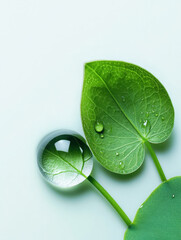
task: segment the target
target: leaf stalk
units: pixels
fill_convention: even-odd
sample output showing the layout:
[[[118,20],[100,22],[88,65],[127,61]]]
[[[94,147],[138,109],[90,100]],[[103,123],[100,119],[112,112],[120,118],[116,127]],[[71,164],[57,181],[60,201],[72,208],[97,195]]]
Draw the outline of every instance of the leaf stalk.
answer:
[[[118,204],[110,195],[94,178],[90,175],[87,179],[92,184],[93,184],[94,187],[102,194],[113,207],[117,212],[123,220],[127,225],[129,227],[132,223],[128,216],[126,214]]]
[[[145,142],[146,145],[150,153],[155,165],[157,169],[159,174],[162,181],[163,182],[167,181],[167,179],[160,164],[158,159],[153,149],[152,148],[150,143],[149,142]]]

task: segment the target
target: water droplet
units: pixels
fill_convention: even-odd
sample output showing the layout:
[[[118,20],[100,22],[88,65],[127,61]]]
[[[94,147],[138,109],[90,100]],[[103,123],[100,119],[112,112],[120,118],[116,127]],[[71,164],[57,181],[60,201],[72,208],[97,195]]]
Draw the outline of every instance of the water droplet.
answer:
[[[155,111],[153,108],[152,110],[153,114]]]
[[[126,101],[124,96],[122,96],[122,101],[125,102]]]
[[[142,120],[140,118],[139,122],[142,123]]]
[[[104,127],[102,122],[97,121],[95,125],[95,128],[96,132],[100,133],[101,132],[104,130]]]
[[[173,193],[172,198],[175,198],[175,195]]]
[[[72,165],[75,165],[75,158],[76,156],[76,168],[81,169],[82,164],[82,160],[86,162],[84,162],[83,174],[89,176],[92,170],[93,164],[92,154],[90,150],[86,144],[84,139],[78,134],[76,132],[70,131],[58,130],[60,131],[55,131],[51,133],[44,138],[43,138],[38,147],[37,161],[39,169],[44,178],[50,183],[55,186],[61,188],[66,188],[71,187],[80,183],[86,179],[80,174],[78,177],[76,171],[69,174],[66,174],[67,169],[67,165],[62,164],[57,160],[57,156],[60,156]],[[46,151],[53,153],[47,159]],[[64,174],[60,174],[64,172]]]
[[[120,153],[116,152],[116,156],[120,155],[118,154]]]
[[[104,138],[104,134],[100,134],[100,137],[103,138]]]
[[[120,164],[120,168],[123,169],[124,169],[125,165],[124,165],[123,161],[119,161],[121,162],[118,164]]]
[[[145,134],[146,137],[150,131],[151,127],[151,124],[150,123],[147,119],[142,122],[142,127]]]
[[[165,119],[162,115],[162,121],[166,120]]]
[[[146,115],[146,117],[149,117],[149,112],[147,112]]]
[[[140,207],[140,209],[143,208],[143,203]]]
[[[143,114],[143,112],[140,113]]]
[[[158,113],[156,113],[155,116],[158,117]]]
[[[146,127],[148,123],[148,120],[146,120],[143,122],[143,126]]]

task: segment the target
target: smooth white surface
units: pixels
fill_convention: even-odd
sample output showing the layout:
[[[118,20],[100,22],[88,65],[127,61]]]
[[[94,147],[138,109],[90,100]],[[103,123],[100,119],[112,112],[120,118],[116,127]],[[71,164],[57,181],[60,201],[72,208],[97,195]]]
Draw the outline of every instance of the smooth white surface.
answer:
[[[94,0],[90,1],[80,0],[73,1],[51,0],[8,0],[0,2],[0,106],[1,118],[0,123],[1,143],[0,172],[0,240],[51,240],[84,240],[100,239],[109,240],[122,240],[126,226],[112,208],[95,190],[85,183],[79,189],[72,192],[59,193],[50,188],[40,177],[36,163],[36,147],[43,136],[54,130],[63,128],[71,129],[83,134],[80,116],[80,102],[83,79],[83,66],[85,62],[102,59],[119,60],[127,61],[142,66],[152,73],[163,83],[170,95],[175,109],[175,125],[171,140],[155,148],[161,164],[168,178],[181,174],[180,146],[181,132],[180,124],[181,120],[180,104],[181,94],[180,70],[181,60],[181,26],[180,1],[166,0],[124,0]],[[126,178],[112,174],[102,168],[99,164],[95,162],[93,175],[110,193],[120,204],[132,220],[138,208],[156,186],[161,183],[151,158],[147,155],[143,169],[134,176]]]

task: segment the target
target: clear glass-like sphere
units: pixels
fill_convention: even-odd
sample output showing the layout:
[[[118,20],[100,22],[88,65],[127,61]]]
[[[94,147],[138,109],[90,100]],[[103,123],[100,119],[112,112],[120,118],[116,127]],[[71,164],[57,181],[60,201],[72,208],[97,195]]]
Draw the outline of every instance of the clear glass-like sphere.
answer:
[[[64,188],[71,187],[77,185],[85,180],[90,174],[92,170],[93,166],[93,161],[92,154],[83,137],[75,132],[66,130],[59,130],[49,134],[43,138],[38,147],[38,154],[37,159],[39,168],[41,173],[46,180],[53,185],[57,187]]]

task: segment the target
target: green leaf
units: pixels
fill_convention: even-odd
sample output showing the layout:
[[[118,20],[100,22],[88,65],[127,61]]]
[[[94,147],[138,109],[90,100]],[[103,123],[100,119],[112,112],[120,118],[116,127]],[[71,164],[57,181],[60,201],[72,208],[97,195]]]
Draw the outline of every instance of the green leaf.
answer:
[[[81,104],[81,114],[83,127],[86,138],[91,149],[97,159],[104,167],[113,172],[123,174],[128,174],[137,170],[143,164],[145,153],[145,141],[152,143],[160,143],[164,141],[170,136],[174,122],[174,110],[168,94],[162,84],[151,74],[145,70],[135,65],[123,62],[109,61],[97,61],[85,64],[85,73]]]
[[[181,177],[175,177],[161,184],[150,196],[140,208],[137,213],[132,225],[126,231],[124,239],[127,240],[177,240],[181,239]]]
[[[77,135],[61,134],[61,135],[54,137],[45,145],[41,147],[40,152],[41,152],[38,156],[38,164],[41,172],[47,181],[54,185],[62,188],[66,188],[74,186],[84,181],[90,174],[93,166],[92,155],[90,150],[84,141],[81,137]]]

